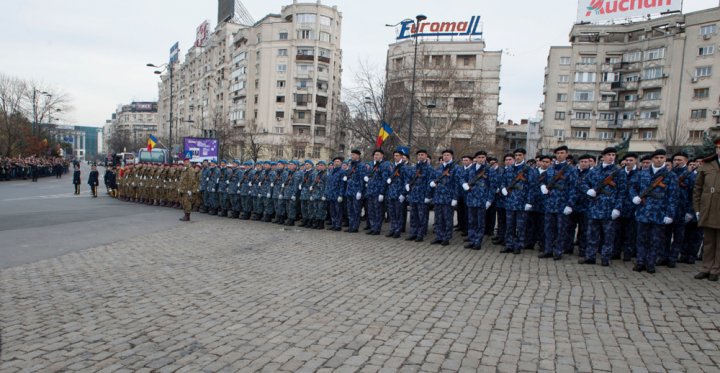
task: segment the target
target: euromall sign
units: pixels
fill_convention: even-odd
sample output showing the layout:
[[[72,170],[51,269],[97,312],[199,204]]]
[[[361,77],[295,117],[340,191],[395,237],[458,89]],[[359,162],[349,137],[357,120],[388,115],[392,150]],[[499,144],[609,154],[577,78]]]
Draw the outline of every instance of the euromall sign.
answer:
[[[579,0],[578,5],[577,22],[594,22],[618,19],[625,19],[669,12],[681,11],[682,7],[682,0]]]
[[[419,22],[419,31],[414,21],[408,19],[400,23],[401,28],[397,38],[397,40],[405,39],[417,36],[481,36],[483,31],[478,31],[481,16],[472,16],[469,21],[434,22]]]

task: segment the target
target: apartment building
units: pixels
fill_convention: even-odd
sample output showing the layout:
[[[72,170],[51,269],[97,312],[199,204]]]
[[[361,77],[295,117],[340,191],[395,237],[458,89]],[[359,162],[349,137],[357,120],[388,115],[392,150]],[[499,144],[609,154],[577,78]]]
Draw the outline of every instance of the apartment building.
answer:
[[[129,151],[135,151],[145,143],[148,135],[152,134],[157,137],[159,129],[158,108],[158,102],[131,102],[130,104],[118,105],[116,112],[112,114],[112,119],[107,121],[103,129],[104,137],[105,141],[111,139],[115,134],[124,132],[124,136],[128,138],[133,149],[126,149]],[[104,143],[105,150],[108,148],[108,144]]]
[[[551,46],[545,71],[542,139],[541,148],[546,151],[565,144],[573,151],[598,153],[605,147],[630,138],[630,151],[648,152],[661,147],[677,148],[689,145],[699,145],[706,134],[712,135],[720,129],[720,63],[718,27],[720,23],[720,7],[684,14],[675,14],[645,21],[623,24],[575,24],[570,33],[570,46]]]

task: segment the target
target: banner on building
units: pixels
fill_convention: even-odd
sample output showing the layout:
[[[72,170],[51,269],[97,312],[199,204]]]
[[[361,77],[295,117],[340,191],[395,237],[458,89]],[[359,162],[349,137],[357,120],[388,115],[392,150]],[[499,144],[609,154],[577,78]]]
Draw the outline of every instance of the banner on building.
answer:
[[[204,47],[206,43],[207,39],[209,35],[210,24],[208,20],[206,20],[198,26],[196,30],[196,39],[194,45],[196,47]]]
[[[420,22],[416,25],[415,21],[408,19],[401,22],[399,31],[396,39],[401,40],[413,37],[445,37],[466,36],[470,37],[475,36],[482,36],[481,23],[480,24],[481,16],[471,16],[469,20],[451,21],[426,21]]]
[[[670,12],[682,11],[682,0],[579,0],[578,4],[577,21],[593,23],[604,21],[627,19]]]
[[[179,42],[176,42],[170,49],[170,54],[169,63],[172,64],[177,63],[179,59]]]
[[[207,138],[185,137],[184,140],[184,152],[192,152],[191,162],[201,162],[204,160],[208,160],[217,159],[218,155],[218,140],[213,138]]]

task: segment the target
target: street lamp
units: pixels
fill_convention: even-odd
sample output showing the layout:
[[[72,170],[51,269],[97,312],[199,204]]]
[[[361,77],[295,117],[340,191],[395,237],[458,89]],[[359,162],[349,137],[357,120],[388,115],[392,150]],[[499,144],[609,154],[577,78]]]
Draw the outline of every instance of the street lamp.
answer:
[[[36,128],[38,127],[37,118],[37,93],[39,93],[44,96],[51,97],[51,96],[52,95],[45,91],[38,91],[37,89],[33,88],[33,95],[32,99],[33,103],[33,124],[32,131],[33,137],[36,133]]]
[[[173,110],[173,63],[166,63],[158,66],[151,63],[147,63],[146,66],[160,69],[162,70],[155,70],[153,74],[159,75],[163,73],[163,71],[168,71],[169,73],[170,94],[169,103],[169,132],[168,147],[171,154],[173,153],[172,142]]]

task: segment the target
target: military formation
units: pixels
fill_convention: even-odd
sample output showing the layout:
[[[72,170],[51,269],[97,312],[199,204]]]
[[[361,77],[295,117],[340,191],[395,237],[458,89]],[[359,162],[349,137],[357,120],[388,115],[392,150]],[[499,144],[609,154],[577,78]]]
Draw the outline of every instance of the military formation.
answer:
[[[409,164],[408,148],[398,147],[388,159],[382,149],[374,150],[371,161],[363,161],[361,152],[353,149],[350,159],[336,158],[329,162],[308,160],[250,161],[204,161],[191,166],[187,160],[181,165],[138,164],[125,166],[115,176],[119,200],[185,209],[181,220],[189,221],[192,210],[218,216],[309,228],[358,233],[363,219],[367,235],[379,235],[387,222],[386,236],[396,239],[406,233],[405,240],[421,242],[429,237],[430,211],[434,211],[432,244],[449,246],[455,227],[464,238],[464,248],[480,250],[487,236],[506,253],[518,254],[538,248],[539,258],[560,260],[569,255],[579,255],[579,263],[609,265],[612,260],[635,261],[634,271],[655,273],[658,266],[673,268],[679,263],[694,264],[702,245],[702,232],[697,223],[699,215],[693,206],[693,189],[699,162],[680,152],[669,157],[663,149],[641,157],[630,152],[618,160],[616,148],[606,148],[598,158],[588,155],[573,157],[562,145],[551,154],[527,160],[525,149],[518,149],[499,160],[481,150],[457,163],[453,150],[444,150],[434,166],[427,150],[417,150],[415,164]],[[717,275],[708,275],[709,280],[717,280]]]

